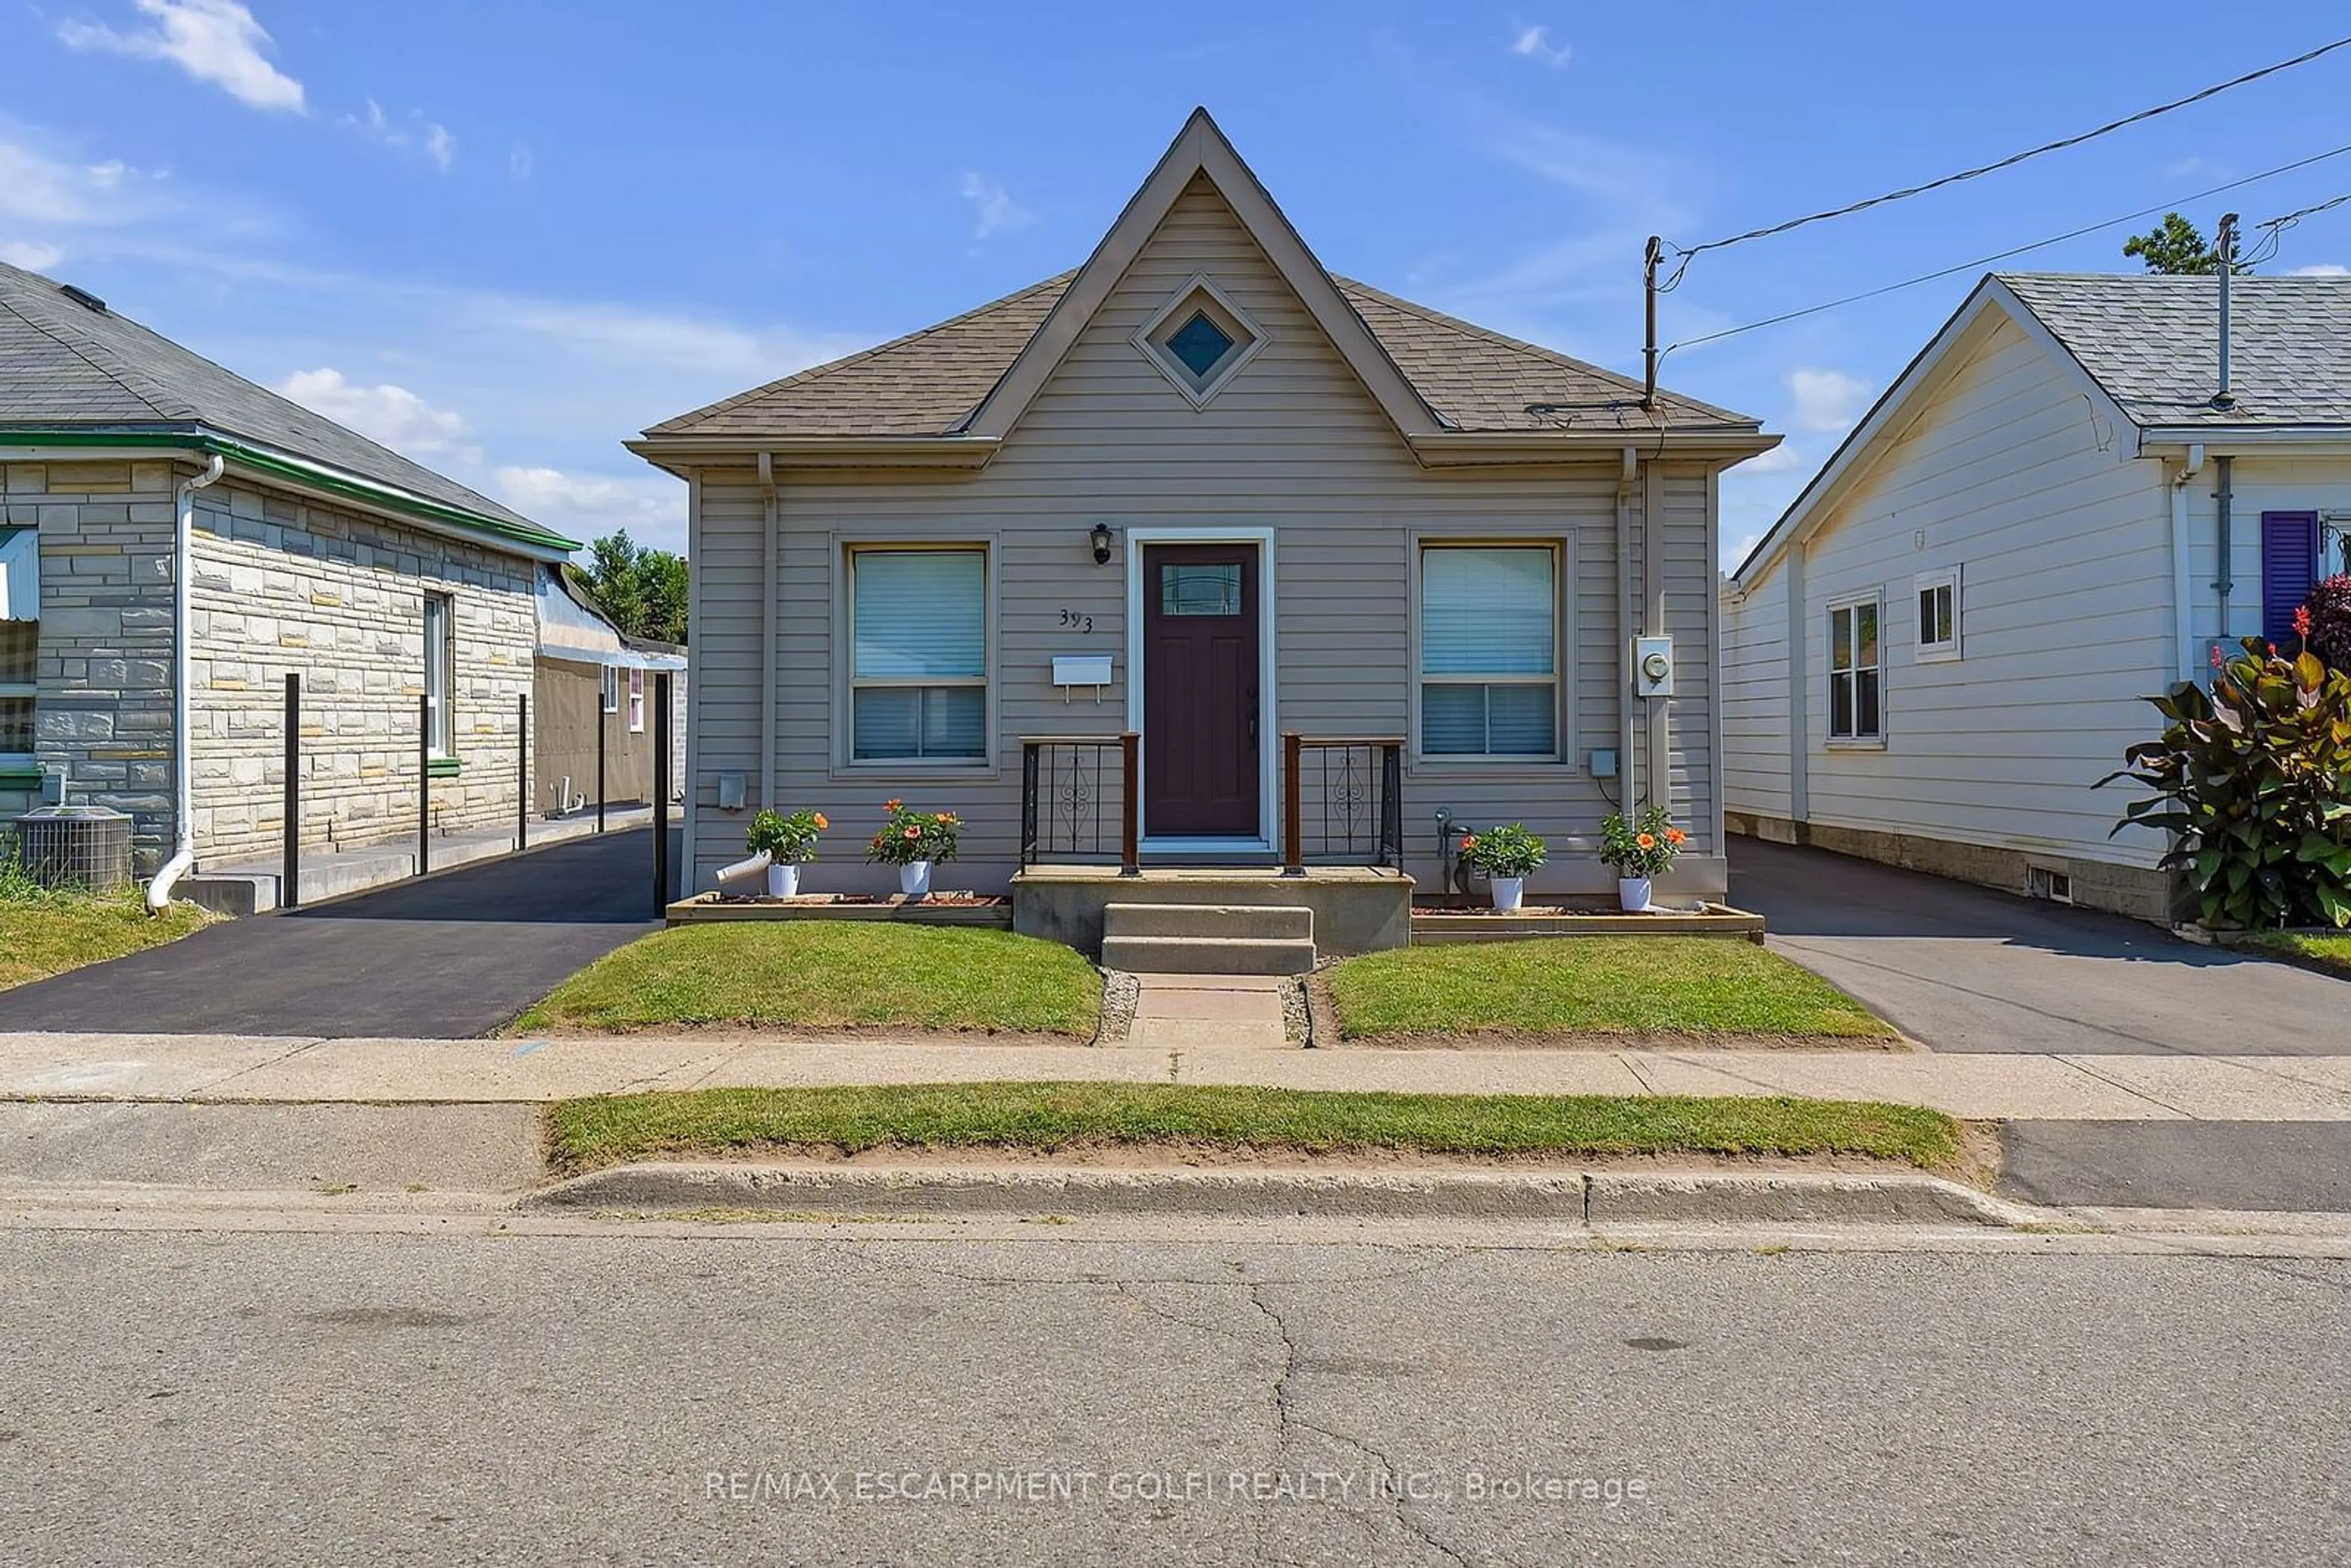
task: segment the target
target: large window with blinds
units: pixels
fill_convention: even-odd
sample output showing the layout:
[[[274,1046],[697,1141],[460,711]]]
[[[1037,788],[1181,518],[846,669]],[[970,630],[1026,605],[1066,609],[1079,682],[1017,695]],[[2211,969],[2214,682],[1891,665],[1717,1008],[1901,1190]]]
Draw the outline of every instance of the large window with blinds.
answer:
[[[32,762],[40,605],[38,534],[35,528],[0,526],[0,765],[25,767]]]
[[[1431,758],[1491,758],[1551,761],[1560,757],[1561,571],[1559,549],[1552,545],[1431,545],[1423,547],[1420,557],[1419,753]]]
[[[972,763],[987,758],[987,554],[982,547],[943,549],[854,548],[850,551],[851,759],[855,762],[883,761]]]

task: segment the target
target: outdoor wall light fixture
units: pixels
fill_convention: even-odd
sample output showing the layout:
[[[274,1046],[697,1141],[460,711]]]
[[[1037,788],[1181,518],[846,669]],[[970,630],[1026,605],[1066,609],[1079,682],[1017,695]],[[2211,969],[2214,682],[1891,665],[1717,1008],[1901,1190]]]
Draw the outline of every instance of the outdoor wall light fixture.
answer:
[[[1110,561],[1112,551],[1112,531],[1107,524],[1098,521],[1092,527],[1090,536],[1093,559],[1098,565],[1105,565]]]

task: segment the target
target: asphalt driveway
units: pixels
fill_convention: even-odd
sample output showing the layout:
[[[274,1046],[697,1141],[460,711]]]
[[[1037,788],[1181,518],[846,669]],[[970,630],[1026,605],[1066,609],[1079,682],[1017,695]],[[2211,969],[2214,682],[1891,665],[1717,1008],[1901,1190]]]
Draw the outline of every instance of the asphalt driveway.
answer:
[[[169,945],[0,992],[0,1030],[298,1036],[470,1038],[497,1030],[577,968],[659,925],[651,915],[652,829],[644,828],[575,840],[285,914],[224,922]]]
[[[2023,898],[1823,851],[1734,837],[1729,841],[1731,903],[1767,916],[1771,948],[1821,974],[1937,1051],[2225,1055],[2351,1055],[2351,983],[2294,967],[2189,944],[2146,923]]]

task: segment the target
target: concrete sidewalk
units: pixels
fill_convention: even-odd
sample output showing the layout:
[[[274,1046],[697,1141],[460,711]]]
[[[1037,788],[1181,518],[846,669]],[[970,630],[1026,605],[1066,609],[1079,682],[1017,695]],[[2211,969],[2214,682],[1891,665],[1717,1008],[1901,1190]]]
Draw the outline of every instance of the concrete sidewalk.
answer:
[[[1090,1080],[1441,1092],[1790,1094],[1918,1103],[1968,1118],[2046,1122],[2351,1122],[2351,1059],[2263,1056],[2150,1057],[2021,1053],[1949,1055],[1798,1051],[1280,1051],[1224,1047],[1144,1049],[662,1037],[468,1040],[83,1033],[0,1033],[0,1098],[207,1102],[434,1103],[532,1103],[583,1094],[652,1089],[941,1082]]]

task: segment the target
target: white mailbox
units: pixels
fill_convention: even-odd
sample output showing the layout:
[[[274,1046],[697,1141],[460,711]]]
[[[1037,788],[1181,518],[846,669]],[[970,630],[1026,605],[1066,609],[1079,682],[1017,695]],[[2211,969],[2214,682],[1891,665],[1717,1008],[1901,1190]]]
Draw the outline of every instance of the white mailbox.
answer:
[[[1055,686],[1063,689],[1066,697],[1071,688],[1092,687],[1097,691],[1109,686],[1112,680],[1112,655],[1106,654],[1057,655],[1052,657],[1052,681]]]

